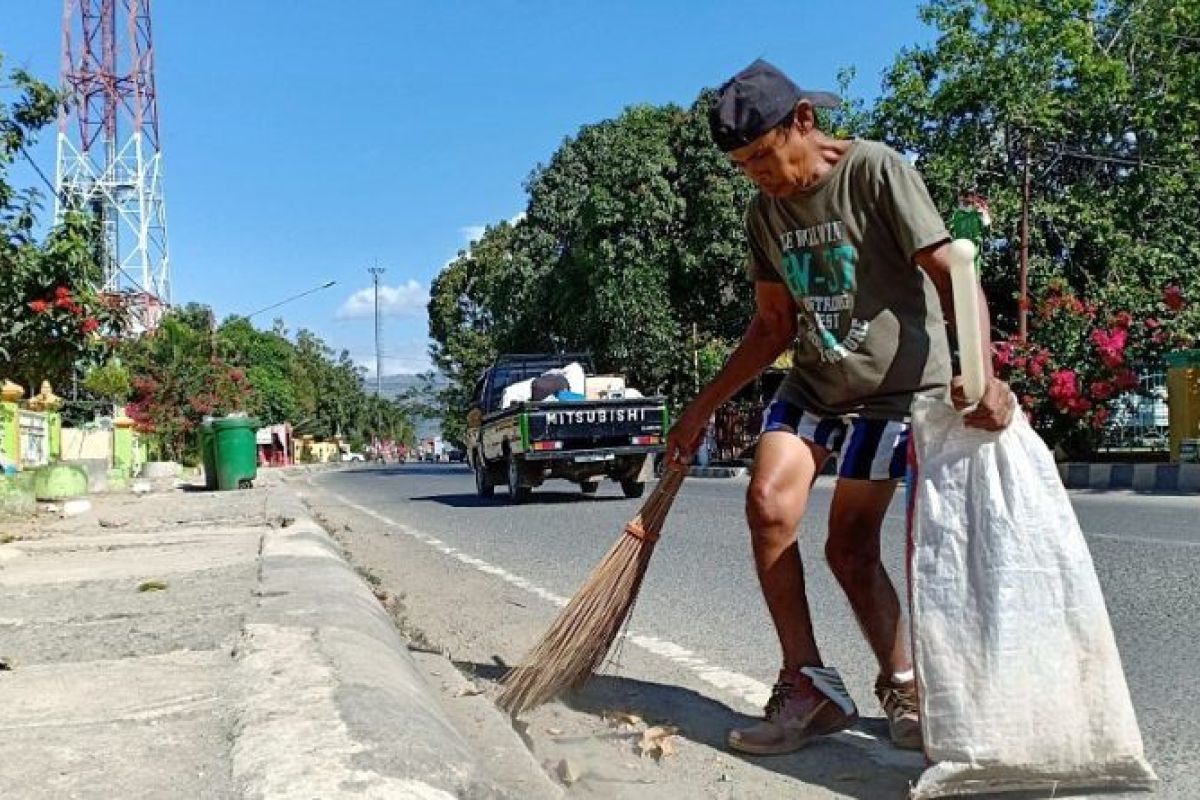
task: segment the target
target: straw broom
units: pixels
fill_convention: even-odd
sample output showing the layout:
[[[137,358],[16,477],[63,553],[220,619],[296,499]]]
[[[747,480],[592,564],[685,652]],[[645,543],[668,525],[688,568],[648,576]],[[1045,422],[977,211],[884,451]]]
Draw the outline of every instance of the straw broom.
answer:
[[[514,716],[548,701],[563,691],[581,685],[599,668],[630,615],[663,524],[685,474],[686,467],[670,466],[634,519],[626,524],[618,540],[524,660],[505,677],[496,703]]]

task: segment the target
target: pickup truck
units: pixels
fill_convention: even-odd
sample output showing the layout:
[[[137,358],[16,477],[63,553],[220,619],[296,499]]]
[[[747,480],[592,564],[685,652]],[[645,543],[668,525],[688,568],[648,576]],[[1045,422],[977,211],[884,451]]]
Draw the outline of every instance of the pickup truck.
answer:
[[[647,479],[653,475],[653,455],[662,451],[669,418],[664,397],[608,399],[524,400],[501,407],[505,388],[577,362],[589,376],[593,372],[590,358],[582,354],[503,355],[481,375],[475,386],[464,441],[467,460],[474,472],[478,495],[492,497],[496,485],[506,485],[511,502],[527,500],[532,490],[551,477],[576,482],[587,495],[596,492],[604,477],[619,482],[625,497],[635,498],[643,495]]]

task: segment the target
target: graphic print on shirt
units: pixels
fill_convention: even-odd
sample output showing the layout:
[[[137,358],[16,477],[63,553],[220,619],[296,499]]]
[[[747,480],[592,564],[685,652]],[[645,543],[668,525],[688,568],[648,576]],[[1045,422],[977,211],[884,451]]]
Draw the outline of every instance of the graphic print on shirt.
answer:
[[[820,352],[823,362],[836,363],[858,349],[867,336],[870,321],[852,318],[857,288],[856,271],[858,253],[846,235],[844,224],[840,220],[779,234],[783,278],[792,295],[805,313],[799,315],[799,334]]]

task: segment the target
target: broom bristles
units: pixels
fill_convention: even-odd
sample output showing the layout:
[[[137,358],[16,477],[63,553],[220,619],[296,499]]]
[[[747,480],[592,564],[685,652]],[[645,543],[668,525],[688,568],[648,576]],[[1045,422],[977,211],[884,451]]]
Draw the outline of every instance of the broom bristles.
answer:
[[[658,536],[684,475],[683,468],[670,468],[632,521],[626,525],[621,536],[523,661],[505,677],[497,702],[500,707],[515,716],[585,682],[601,665],[632,611]]]

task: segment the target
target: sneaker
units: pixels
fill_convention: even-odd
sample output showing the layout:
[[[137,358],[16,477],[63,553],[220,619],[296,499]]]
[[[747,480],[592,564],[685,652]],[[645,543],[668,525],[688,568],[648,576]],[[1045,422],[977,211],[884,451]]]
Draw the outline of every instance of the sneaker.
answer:
[[[763,721],[747,728],[735,729],[728,734],[728,744],[731,749],[754,755],[772,755],[790,753],[802,748],[815,737],[832,734],[853,726],[858,718],[857,711],[836,670],[828,667],[804,667],[798,670],[782,670],[766,707]]]
[[[875,691],[888,720],[891,739],[897,748],[922,750],[923,744],[920,722],[917,690],[915,681],[897,683],[881,675],[876,682]]]

